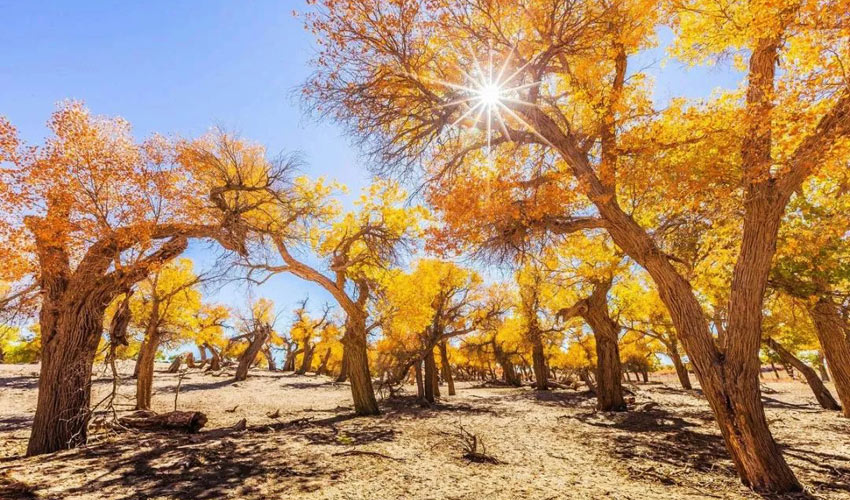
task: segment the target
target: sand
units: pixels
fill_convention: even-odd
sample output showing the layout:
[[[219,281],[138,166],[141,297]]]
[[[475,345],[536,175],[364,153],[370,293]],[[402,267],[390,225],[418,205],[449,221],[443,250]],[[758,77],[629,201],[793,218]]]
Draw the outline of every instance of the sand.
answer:
[[[285,374],[253,369],[247,381],[235,383],[227,370],[218,377],[193,371],[183,378],[177,403],[179,409],[203,411],[210,419],[203,431],[196,435],[100,431],[85,448],[31,458],[23,458],[36,401],[37,365],[0,365],[0,498],[91,499],[264,499],[268,498],[329,499],[652,499],[763,498],[743,487],[737,479],[707,405],[697,391],[682,392],[671,375],[655,376],[649,384],[630,385],[636,401],[629,413],[594,412],[594,399],[587,392],[566,390],[537,392],[529,388],[480,387],[480,383],[459,382],[457,395],[424,409],[410,397],[383,401],[381,417],[354,417],[348,387],[323,376]],[[790,464],[806,488],[807,494],[790,498],[850,498],[850,420],[819,409],[805,384],[791,380],[775,381],[771,375],[764,380],[765,402],[771,427]],[[173,410],[178,375],[165,373],[166,364],[156,366],[153,409],[161,412]],[[497,464],[469,462],[457,434],[461,426],[482,441]],[[121,416],[131,411],[135,381],[124,379],[116,402]],[[94,384],[93,401],[97,401],[111,388],[111,380],[101,371]],[[221,431],[245,418],[248,429],[236,432]],[[130,363],[121,366],[123,374],[131,371]]]

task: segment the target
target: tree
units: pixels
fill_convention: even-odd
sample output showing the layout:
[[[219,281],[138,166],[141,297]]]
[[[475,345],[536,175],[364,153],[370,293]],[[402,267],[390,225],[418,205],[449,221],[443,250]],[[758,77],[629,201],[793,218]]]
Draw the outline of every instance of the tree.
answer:
[[[156,355],[163,344],[174,347],[193,338],[199,328],[197,317],[202,306],[200,290],[197,288],[203,278],[195,274],[191,260],[183,258],[169,262],[137,284],[129,299],[130,323],[131,327],[144,333],[138,357],[138,372],[136,382],[136,410],[147,410],[151,408],[152,385]],[[122,301],[124,297],[117,297],[116,301]]]
[[[248,369],[252,366],[265,345],[273,334],[274,316],[274,303],[268,299],[262,298],[251,304],[250,315],[242,319],[239,329],[242,333],[239,337],[230,340],[242,339],[247,340],[247,345],[240,355],[235,377],[236,382],[246,380],[248,373]]]
[[[634,213],[621,201],[633,198],[621,190],[631,184],[620,175],[628,163],[647,165],[671,179],[682,173],[676,152],[710,145],[719,113],[705,113],[711,127],[691,130],[678,123],[672,144],[659,144],[655,117],[648,99],[645,78],[628,74],[629,59],[653,43],[659,13],[655,3],[638,0],[608,5],[591,2],[529,2],[427,1],[405,3],[326,0],[308,22],[322,43],[316,62],[319,68],[303,90],[319,109],[348,124],[384,165],[409,167],[423,157],[432,189],[437,191],[459,178],[468,179],[462,190],[482,193],[448,201],[446,206],[474,205],[483,198],[501,200],[544,190],[560,195],[518,211],[510,201],[491,213],[501,218],[486,228],[520,227],[561,233],[603,227],[621,250],[650,273],[703,388],[743,483],[757,490],[787,492],[801,489],[769,431],[760,397],[758,374],[763,299],[780,224],[789,200],[816,168],[835,159],[850,132],[850,92],[841,69],[847,65],[846,29],[841,22],[847,7],[843,2],[780,4],[760,2],[721,4],[708,0],[671,1],[674,53],[682,60],[696,62],[733,52],[747,76],[743,93],[719,95],[716,105],[734,107],[743,119],[722,122],[737,133],[723,135],[735,167],[722,175],[738,178],[742,197],[735,197],[742,231],[728,296],[726,335],[721,346],[716,343],[702,307],[686,275],[654,236],[662,221]],[[474,208],[445,216],[465,229],[473,225]],[[494,70],[462,71],[493,59]],[[440,197],[447,199],[458,193],[450,185]],[[592,209],[575,211],[577,198]],[[641,151],[620,150],[637,143]],[[514,238],[518,231],[500,232]]]
[[[332,295],[346,315],[345,330],[342,340],[344,348],[342,373],[350,379],[355,411],[359,416],[379,414],[369,368],[367,333],[378,326],[377,322],[369,323],[367,306],[380,275],[396,260],[398,255],[420,231],[420,225],[424,212],[422,208],[401,206],[406,194],[393,183],[377,182],[368,188],[356,203],[358,210],[342,213],[329,197],[331,189],[322,182],[312,183],[301,177],[291,186],[270,186],[266,191],[265,212],[273,216],[252,220],[252,231],[262,244],[270,244],[276,251],[279,261],[247,262],[255,275],[287,272],[319,285]],[[294,253],[306,240],[307,247],[321,264],[312,265]]]
[[[246,187],[210,165],[186,160],[195,143],[183,141],[173,145],[157,135],[140,145],[132,140],[129,123],[121,119],[92,116],[80,103],[66,102],[53,114],[49,124],[52,135],[42,147],[19,148],[10,168],[3,170],[0,185],[11,185],[16,194],[0,216],[4,228],[23,239],[20,276],[37,276],[40,301],[39,320],[43,342],[38,402],[27,454],[36,455],[78,445],[86,441],[92,365],[103,328],[104,312],[109,303],[181,253],[192,238],[210,239],[234,252],[245,252],[240,229],[240,219],[250,208],[234,193]],[[242,154],[228,168],[233,172],[243,169]],[[10,131],[5,129],[4,143],[8,143]],[[203,141],[214,142],[217,136],[213,135]]]

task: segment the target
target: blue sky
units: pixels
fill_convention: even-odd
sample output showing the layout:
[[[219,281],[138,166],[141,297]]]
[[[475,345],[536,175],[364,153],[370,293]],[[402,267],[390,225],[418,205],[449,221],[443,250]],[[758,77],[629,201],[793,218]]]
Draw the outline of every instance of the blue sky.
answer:
[[[0,112],[14,123],[26,141],[40,144],[46,133],[45,124],[56,103],[67,98],[83,100],[96,114],[119,115],[130,121],[139,139],[155,132],[195,137],[213,126],[222,126],[266,145],[271,153],[299,151],[306,162],[303,173],[330,177],[349,185],[353,196],[369,179],[368,171],[340,128],[330,123],[318,123],[305,115],[293,90],[311,74],[309,60],[314,52],[312,38],[292,11],[307,9],[303,1],[207,1],[89,2],[75,1],[33,2],[0,0],[0,18],[5,20],[0,35]],[[715,87],[735,88],[741,77],[725,68],[689,68],[673,60],[664,64],[664,47],[641,54],[632,67],[649,67],[657,82],[655,97],[659,105],[676,96],[700,97],[709,95]],[[329,298],[316,287],[287,275],[275,278],[253,293],[273,299],[285,318],[297,302],[309,293],[315,309]],[[216,299],[238,306],[245,303],[246,288],[230,285],[215,291]],[[193,245],[188,255],[204,263],[208,251],[204,245]],[[660,32],[662,46],[672,38],[668,29]]]

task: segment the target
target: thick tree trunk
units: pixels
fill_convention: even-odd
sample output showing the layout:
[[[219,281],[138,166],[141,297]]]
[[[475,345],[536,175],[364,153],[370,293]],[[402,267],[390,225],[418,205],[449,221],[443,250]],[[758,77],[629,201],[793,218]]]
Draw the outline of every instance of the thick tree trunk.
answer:
[[[820,405],[825,409],[830,410],[841,410],[841,406],[837,403],[816,373],[815,370],[796,357],[773,339],[767,337],[764,342],[787,364],[796,368],[805,378]]]
[[[456,394],[454,382],[452,375],[451,367],[449,363],[447,351],[447,343],[444,341],[439,344],[441,360],[441,365],[443,373],[443,377],[447,384],[448,390],[448,395],[452,396]]]
[[[235,376],[235,381],[244,381],[247,377],[249,368],[254,362],[262,348],[269,336],[269,332],[266,327],[261,327],[256,330],[248,347],[239,359],[239,361]]]
[[[156,353],[159,347],[160,337],[159,333],[154,330],[148,332],[139,354],[137,365],[139,366],[139,372],[136,382],[136,410],[151,410],[152,388],[152,381],[154,373],[155,361]]]
[[[202,364],[209,360],[207,355],[206,348],[202,345],[196,345],[199,351],[200,360]]]
[[[850,417],[850,347],[845,334],[843,318],[831,297],[823,296],[809,309],[809,313],[815,326],[816,332],[832,376],[832,380],[843,409],[842,413],[846,417]]]
[[[597,408],[602,411],[623,411],[627,409],[623,395],[622,382],[623,373],[618,347],[620,327],[609,316],[607,301],[607,295],[612,285],[613,277],[608,278],[595,284],[591,295],[571,307],[559,312],[559,316],[566,319],[580,315],[592,329],[595,338],[597,360],[596,367],[596,384]]]
[[[137,356],[136,361],[134,365],[134,369],[132,377],[134,379],[138,378],[140,367],[141,353],[145,348],[145,340],[143,339],[140,345],[140,347],[139,356]]]
[[[40,314],[42,342],[42,352],[37,405],[27,450],[27,457],[74,447],[86,443],[90,399],[92,367],[103,328],[104,311],[109,301],[94,293],[86,294],[68,290],[65,295],[73,297],[66,302],[54,302],[47,293]]]
[[[297,355],[301,353],[300,349],[296,348],[288,352],[284,363],[281,371],[295,371],[296,359]]]
[[[682,360],[677,348],[671,348],[669,353],[677,374],[677,376],[683,389],[687,390],[691,390],[692,386],[687,369],[682,361]]]
[[[168,369],[168,373],[178,373],[182,362],[183,360],[183,355],[177,355],[172,362]]]
[[[317,367],[316,374],[319,375],[323,375],[327,373],[327,367],[331,353],[331,348],[327,348],[324,355],[322,357],[319,366]]]
[[[424,386],[424,393],[423,395],[426,402],[433,404],[436,400],[436,365],[432,348],[426,350],[423,360],[424,370],[423,378]]]
[[[522,382],[515,368],[509,357],[501,348],[496,340],[493,340],[494,352],[497,362],[502,369],[504,381],[510,385],[518,387],[522,386]],[[492,378],[496,379],[491,366],[490,370]]]
[[[188,368],[195,368],[194,354],[192,352],[188,352],[185,356],[185,360]]]
[[[267,360],[268,366],[269,371],[277,371],[277,366],[272,353],[271,346],[267,344],[263,350],[264,356]]]
[[[353,318],[349,315],[347,328],[343,340],[348,360],[348,376],[351,382],[351,390],[356,415],[376,415],[380,414],[372,383],[369,367],[367,339],[366,335],[365,318]]]
[[[534,386],[536,390],[549,390],[548,377],[546,365],[545,353],[541,335],[539,331],[536,331],[531,333],[532,345],[532,362],[534,377]]]
[[[417,360],[414,365],[414,374],[417,387],[417,399],[421,401],[425,401],[425,392],[423,376],[422,369],[422,360]]]

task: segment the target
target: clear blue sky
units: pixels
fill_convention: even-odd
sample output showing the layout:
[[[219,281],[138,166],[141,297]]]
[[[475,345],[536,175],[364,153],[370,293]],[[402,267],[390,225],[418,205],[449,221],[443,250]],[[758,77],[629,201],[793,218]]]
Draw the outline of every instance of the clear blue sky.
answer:
[[[216,124],[266,144],[271,153],[300,151],[307,163],[304,170],[307,174],[329,176],[350,186],[354,194],[369,180],[368,172],[340,129],[333,124],[320,124],[305,116],[293,91],[311,72],[308,62],[313,52],[312,36],[303,29],[303,19],[294,17],[293,11],[307,8],[303,1],[205,1],[91,2],[73,1],[35,2],[0,0],[0,17],[5,21],[0,32],[0,113],[12,120],[26,141],[39,144],[46,134],[45,123],[57,102],[67,98],[83,100],[96,114],[119,115],[130,120],[139,139],[155,132],[195,137]],[[674,61],[662,65],[664,49],[657,49],[641,55],[633,67],[653,66],[649,71],[658,79],[655,95],[659,105],[676,96],[705,97],[716,87],[735,87],[741,77],[723,68],[687,68]],[[271,297],[286,319],[296,302],[309,293],[316,309],[329,298],[315,286],[287,276],[273,279],[254,295]],[[217,298],[237,307],[244,303],[245,287],[227,286],[217,292]],[[203,261],[204,247],[193,245],[189,255]],[[669,43],[670,32],[661,31],[662,44]]]

